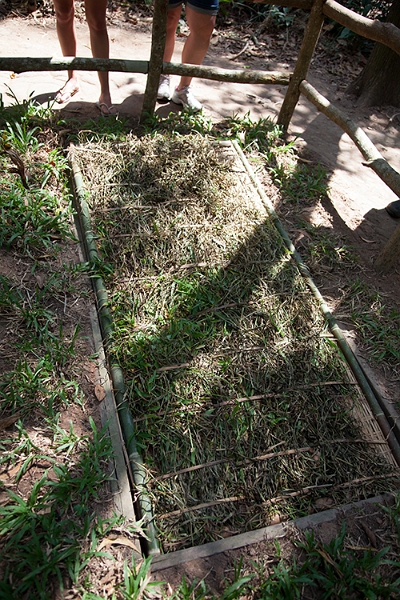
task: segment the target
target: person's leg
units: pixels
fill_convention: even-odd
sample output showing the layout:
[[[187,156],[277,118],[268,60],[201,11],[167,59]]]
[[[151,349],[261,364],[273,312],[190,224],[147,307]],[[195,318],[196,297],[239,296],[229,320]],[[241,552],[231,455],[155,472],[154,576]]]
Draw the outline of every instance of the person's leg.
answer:
[[[178,6],[168,10],[167,22],[166,31],[166,40],[163,58],[164,62],[171,62],[173,54],[175,43],[175,38],[177,26],[181,15],[182,9],[182,3]]]
[[[172,6],[168,11],[166,29],[166,40],[163,58],[163,62],[170,62],[172,58],[175,44],[175,38],[176,30],[182,10],[182,5],[180,1],[178,6]],[[169,101],[171,97],[170,82],[170,76],[165,74],[161,74],[158,88],[157,99],[161,101]]]
[[[56,19],[56,28],[59,41],[63,56],[76,56],[76,36],[74,22],[74,0],[54,0],[54,4]],[[79,91],[79,84],[76,72],[68,70],[68,79],[66,83],[59,91],[56,96],[56,101],[60,103],[67,102],[73,95]]]
[[[107,0],[85,0],[85,5],[86,19],[89,27],[92,55],[96,58],[109,58],[109,39],[107,31],[106,18]],[[105,113],[109,113],[108,107],[112,106],[109,84],[109,76],[108,72],[98,72],[99,81],[101,90],[99,100],[100,109]]]
[[[190,33],[185,43],[182,54],[182,63],[200,65],[202,62],[208,50],[211,36],[215,26],[216,16],[211,14],[205,14],[198,12],[187,6],[186,9],[186,18]],[[191,84],[192,77],[182,76],[178,88],[180,89]]]
[[[216,13],[218,9],[218,0],[189,0],[193,7],[186,4],[186,19],[190,30],[190,34],[186,40],[182,53],[182,63],[200,65],[206,55],[216,20]],[[195,112],[202,110],[202,103],[194,96],[191,86],[192,77],[186,76],[182,76],[179,84],[172,95],[172,101],[185,107]]]

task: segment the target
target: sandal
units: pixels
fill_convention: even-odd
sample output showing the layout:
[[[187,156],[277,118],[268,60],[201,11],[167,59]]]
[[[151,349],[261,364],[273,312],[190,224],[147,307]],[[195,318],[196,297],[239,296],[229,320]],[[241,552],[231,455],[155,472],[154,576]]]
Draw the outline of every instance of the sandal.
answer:
[[[68,102],[71,98],[79,92],[79,88],[77,87],[75,88],[70,89],[72,90],[65,90],[64,92],[62,87],[56,94],[55,97],[55,101],[59,104],[64,104]]]
[[[99,110],[102,116],[107,116],[105,117],[112,116],[118,116],[118,112],[115,107],[114,105],[110,105],[110,106],[103,102],[96,102],[95,105]]]

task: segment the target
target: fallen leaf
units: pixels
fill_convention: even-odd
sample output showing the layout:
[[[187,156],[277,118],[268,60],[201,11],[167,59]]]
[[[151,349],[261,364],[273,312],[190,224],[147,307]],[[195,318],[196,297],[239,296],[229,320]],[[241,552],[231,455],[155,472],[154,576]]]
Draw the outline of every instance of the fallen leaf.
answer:
[[[355,546],[349,545],[345,545],[346,549],[348,549],[358,551],[379,552],[378,551],[377,549],[372,547]]]
[[[46,276],[44,274],[40,273],[35,273],[35,278],[38,286],[41,290],[43,288],[46,280]]]
[[[334,503],[333,499],[328,497],[322,497],[324,498],[320,498],[315,501],[315,507],[319,510],[325,510],[330,508]]]
[[[19,463],[11,469],[6,472],[7,477],[11,479],[12,478],[18,473],[22,466],[24,462],[25,461],[22,461]]]
[[[106,394],[104,388],[104,387],[99,384],[96,384],[94,388],[94,392],[97,399],[100,403],[105,398]]]
[[[360,236],[363,241],[367,243],[376,243],[376,240],[369,240]]]
[[[275,525],[280,523],[281,521],[281,516],[280,514],[276,514],[274,515],[273,515],[269,523],[269,525]]]
[[[106,548],[112,545],[121,545],[126,546],[132,549],[141,554],[140,548],[131,540],[127,538],[122,536],[117,537],[112,539],[108,538],[104,538],[97,548],[97,551],[101,551],[104,548]]]
[[[2,419],[0,419],[0,430],[6,429],[12,425],[20,418],[20,414],[16,414],[8,417],[6,417]]]
[[[114,570],[109,571],[111,572],[106,573],[106,575],[98,582],[102,585],[105,585],[110,583],[111,581],[115,579],[115,575]]]
[[[317,549],[318,554],[329,564],[333,566],[340,575],[341,575],[340,569],[333,559],[327,552],[322,549]]]

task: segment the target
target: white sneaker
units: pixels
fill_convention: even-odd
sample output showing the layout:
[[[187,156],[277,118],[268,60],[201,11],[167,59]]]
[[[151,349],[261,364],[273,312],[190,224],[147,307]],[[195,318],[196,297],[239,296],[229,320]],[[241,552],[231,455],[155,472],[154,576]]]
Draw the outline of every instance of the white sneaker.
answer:
[[[166,74],[162,74],[160,77],[158,90],[157,97],[158,100],[168,100],[168,102],[171,98],[170,87],[170,76]]]
[[[184,86],[181,90],[176,87],[172,96],[172,101],[177,104],[183,105],[184,108],[189,108],[194,112],[198,112],[203,108],[201,103],[195,97],[190,86]]]

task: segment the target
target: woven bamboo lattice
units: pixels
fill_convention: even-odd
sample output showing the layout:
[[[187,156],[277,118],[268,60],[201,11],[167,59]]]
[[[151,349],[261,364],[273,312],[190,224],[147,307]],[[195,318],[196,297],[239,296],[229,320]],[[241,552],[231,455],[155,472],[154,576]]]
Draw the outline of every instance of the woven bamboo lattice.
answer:
[[[130,136],[122,143],[89,143],[76,148],[75,156],[83,173],[103,267],[115,328],[114,343],[107,349],[123,369],[137,437],[149,475],[148,488],[163,549],[170,551],[266,526],[277,512],[283,519],[310,512],[319,497],[328,497],[334,506],[395,488],[400,474],[382,435],[326,327],[318,306],[287,251],[246,172],[230,145],[222,147],[200,136],[162,136],[157,134],[140,139]]]

